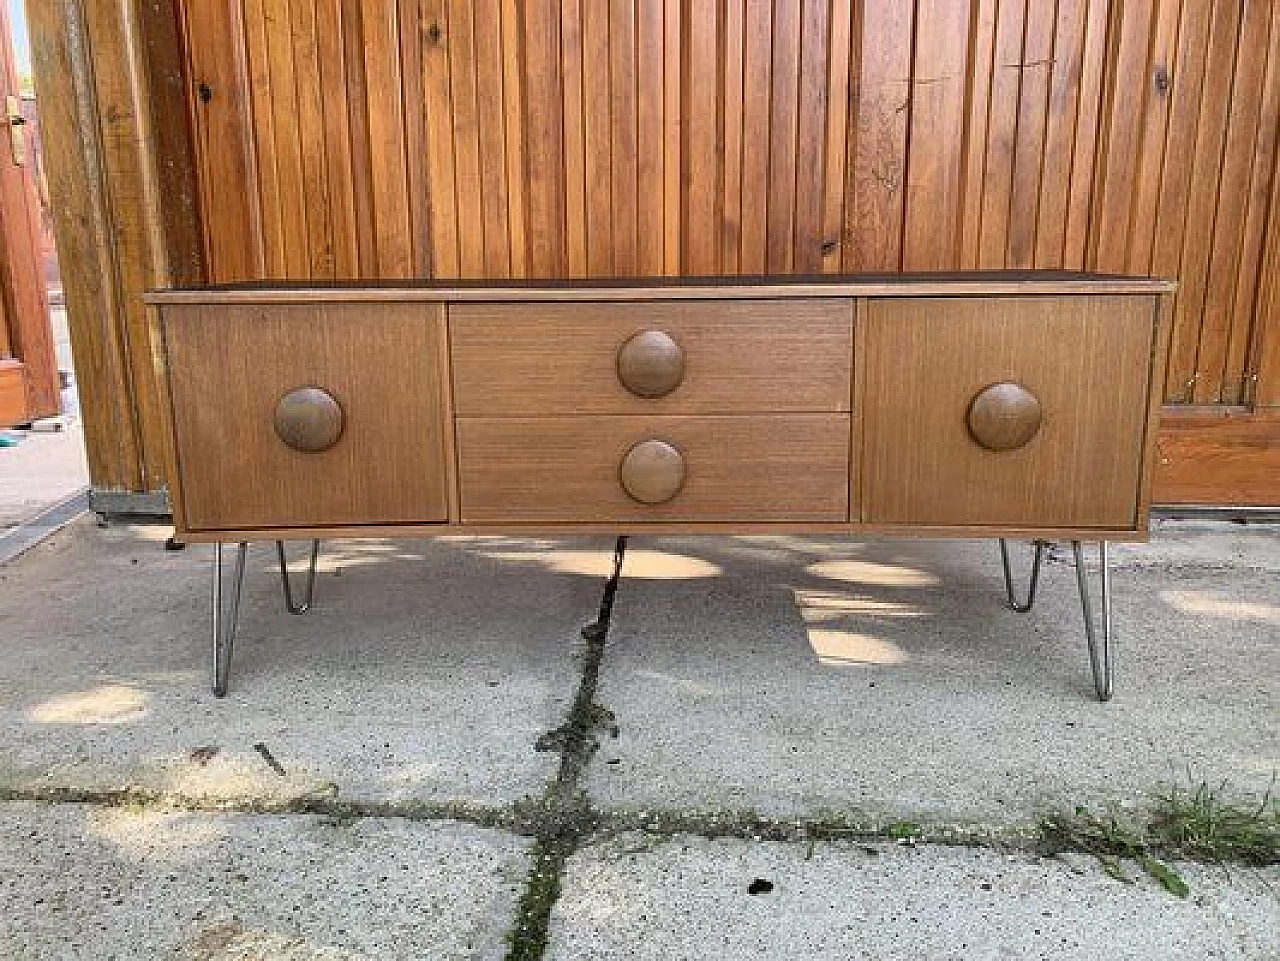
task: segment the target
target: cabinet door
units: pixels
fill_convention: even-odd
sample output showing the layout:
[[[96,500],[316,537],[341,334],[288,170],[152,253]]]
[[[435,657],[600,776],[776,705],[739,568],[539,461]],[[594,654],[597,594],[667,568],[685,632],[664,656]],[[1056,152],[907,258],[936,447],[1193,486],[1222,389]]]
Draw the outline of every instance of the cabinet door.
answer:
[[[172,305],[164,309],[163,326],[185,525],[192,531],[345,525],[443,522],[447,519],[443,329],[443,306],[417,304]]]
[[[863,316],[865,353],[864,520],[886,525],[1136,529],[1155,322],[1154,297],[1063,297],[888,299],[869,302]],[[1007,385],[987,395],[990,405],[974,403],[992,385]],[[994,435],[982,440],[985,426]]]

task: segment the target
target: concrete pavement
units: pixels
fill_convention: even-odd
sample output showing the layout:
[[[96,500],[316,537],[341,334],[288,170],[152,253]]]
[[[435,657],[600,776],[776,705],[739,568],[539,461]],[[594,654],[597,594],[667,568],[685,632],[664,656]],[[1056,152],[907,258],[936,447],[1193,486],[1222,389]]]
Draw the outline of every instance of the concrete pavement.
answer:
[[[1193,891],[1180,901],[1134,871],[1135,885],[1117,883],[1087,856],[1035,857],[1026,845],[1041,814],[1079,804],[1137,812],[1173,779],[1227,780],[1236,794],[1258,796],[1280,765],[1275,684],[1280,672],[1280,528],[1163,523],[1152,545],[1119,548],[1116,559],[1117,697],[1106,706],[1092,700],[1070,555],[1059,551],[1045,569],[1037,610],[1025,617],[1003,610],[998,552],[991,543],[773,538],[632,539],[606,640],[584,643],[578,630],[596,615],[613,543],[480,538],[331,544],[323,553],[315,610],[300,618],[284,613],[269,546],[253,549],[229,699],[207,694],[208,547],[166,552],[164,527],[115,525],[104,531],[85,518],[0,569],[0,957],[26,958],[562,958],[1277,958],[1280,876],[1274,868],[1178,866]],[[910,820],[921,835],[965,844],[894,843],[895,826]],[[809,842],[817,826],[858,837]],[[748,894],[757,877],[773,889]]]

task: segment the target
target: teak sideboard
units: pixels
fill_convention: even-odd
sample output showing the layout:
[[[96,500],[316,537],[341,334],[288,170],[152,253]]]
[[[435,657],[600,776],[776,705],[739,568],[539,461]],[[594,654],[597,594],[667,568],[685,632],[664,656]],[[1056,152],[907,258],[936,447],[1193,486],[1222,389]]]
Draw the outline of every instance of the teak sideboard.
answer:
[[[1045,538],[1073,540],[1098,695],[1110,696],[1109,597],[1105,543],[1146,539],[1154,441],[1167,341],[1169,281],[1083,274],[1005,272],[804,278],[298,286],[254,284],[152,292],[155,353],[171,427],[170,490],[177,539],[218,544],[214,574],[215,692],[224,692],[246,543],[256,540],[421,536],[442,533],[858,533],[1001,538],[1010,606],[1029,610]],[[1004,538],[1036,541],[1029,599],[1015,600]],[[1098,644],[1080,549],[1083,540],[1101,544],[1103,624]],[[223,614],[221,544],[240,544],[229,627]]]

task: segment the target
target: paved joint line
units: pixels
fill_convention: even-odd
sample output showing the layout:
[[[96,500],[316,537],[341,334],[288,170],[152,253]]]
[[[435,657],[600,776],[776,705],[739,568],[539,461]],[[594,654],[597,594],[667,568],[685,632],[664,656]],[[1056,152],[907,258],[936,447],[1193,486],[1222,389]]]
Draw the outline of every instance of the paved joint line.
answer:
[[[134,788],[105,789],[55,787],[11,788],[0,787],[0,803],[81,804],[87,806],[143,808],[217,814],[286,815],[322,815],[342,819],[386,818],[419,821],[454,821],[507,830],[517,834],[534,835],[540,826],[535,813],[519,805],[495,806],[452,801],[376,801],[344,800],[318,793],[277,799],[228,798],[185,795]]]
[[[604,586],[596,619],[581,630],[587,647],[578,689],[565,723],[543,739],[561,750],[560,768],[542,800],[543,819],[534,839],[529,873],[517,905],[515,920],[508,937],[507,961],[538,961],[546,951],[552,909],[559,897],[568,858],[583,845],[597,825],[582,787],[582,777],[597,747],[596,732],[607,714],[595,701],[612,613],[625,556],[627,539],[624,535],[615,542],[612,572]]]

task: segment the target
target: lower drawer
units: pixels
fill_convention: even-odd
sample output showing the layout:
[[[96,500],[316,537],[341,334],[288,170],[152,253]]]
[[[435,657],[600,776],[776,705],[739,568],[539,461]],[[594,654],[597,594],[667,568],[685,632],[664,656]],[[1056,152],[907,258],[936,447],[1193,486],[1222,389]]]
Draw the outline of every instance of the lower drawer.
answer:
[[[462,522],[757,521],[842,522],[849,516],[849,416],[841,413],[757,416],[592,416],[549,418],[458,418],[457,425]]]

